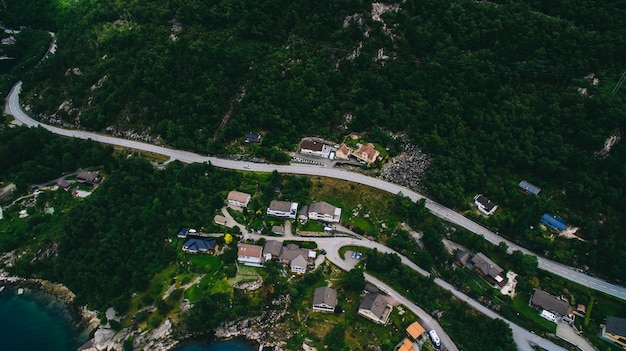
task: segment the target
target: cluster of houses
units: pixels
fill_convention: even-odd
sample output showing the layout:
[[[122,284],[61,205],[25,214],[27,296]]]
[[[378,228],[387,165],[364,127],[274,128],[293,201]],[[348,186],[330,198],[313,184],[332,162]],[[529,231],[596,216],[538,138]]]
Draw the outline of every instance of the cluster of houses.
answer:
[[[293,243],[285,245],[282,242],[274,240],[269,240],[265,242],[264,246],[248,244],[242,244],[238,245],[238,250],[237,261],[242,264],[249,266],[262,267],[264,263],[272,260],[289,267],[292,273],[303,274],[307,272],[307,269],[314,267],[317,255],[314,250],[304,249]]]
[[[353,157],[363,164],[371,164],[378,160],[380,156],[380,152],[375,149],[374,145],[370,143],[366,144],[357,144],[357,148],[352,148],[343,143],[340,145],[330,145],[324,142],[308,139],[306,139],[301,142],[300,149],[300,154],[324,158],[342,160],[348,160]]]
[[[385,325],[389,320],[393,307],[388,301],[389,297],[385,295],[380,294],[378,288],[368,283],[365,287],[364,292],[364,296],[359,306],[358,314],[377,324]],[[335,289],[328,287],[315,288],[312,306],[313,311],[326,312],[334,312],[337,306],[338,300],[338,295]]]
[[[478,253],[472,256],[469,252],[462,250],[457,250],[455,261],[456,264],[462,267],[466,266],[471,269],[484,279],[488,283],[495,287],[501,288],[505,285],[507,281],[505,277],[504,270],[487,257],[482,253]]]
[[[567,228],[567,224],[565,220],[559,216],[553,215],[550,213],[544,213],[539,221],[549,229],[555,232],[561,232]],[[498,206],[482,194],[478,194],[473,198],[474,204],[480,213],[486,216],[490,216],[497,210]],[[538,196],[542,189],[525,180],[521,180],[518,185],[518,191],[526,195],[531,195]]]
[[[295,202],[276,200],[272,200],[266,210],[266,214],[273,217],[294,219],[298,218],[302,221],[311,220],[333,223],[340,223],[342,209],[334,206],[325,202],[313,202],[311,205],[302,207],[298,217],[298,210],[299,204]],[[247,207],[251,198],[250,194],[237,191],[230,191],[227,197],[227,201],[230,206],[241,208]]]
[[[498,206],[492,202],[486,197],[482,194],[477,194],[473,199],[474,203],[477,208],[479,212],[486,216],[490,216],[497,210]],[[518,183],[518,191],[526,195],[531,195],[538,196],[541,190],[542,189],[532,184],[525,180],[523,180]]]

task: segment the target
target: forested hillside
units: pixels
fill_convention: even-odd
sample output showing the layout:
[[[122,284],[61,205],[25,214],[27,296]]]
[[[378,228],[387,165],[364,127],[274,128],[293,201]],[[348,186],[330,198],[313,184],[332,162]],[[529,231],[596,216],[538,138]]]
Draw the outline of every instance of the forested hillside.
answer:
[[[331,1],[245,1],[241,0],[151,1],[31,1],[7,0],[0,19],[9,26],[24,25],[57,31],[59,49],[54,56],[23,77],[26,103],[43,116],[97,131],[109,127],[146,133],[172,146],[219,154],[228,143],[250,131],[266,131],[263,146],[292,149],[303,135],[317,135],[337,139],[351,131],[370,132],[371,141],[385,143],[385,133],[406,133],[408,139],[434,157],[426,178],[427,194],[449,206],[463,207],[474,194],[484,192],[509,211],[506,217],[493,223],[494,228],[541,253],[559,252],[553,256],[565,262],[604,268],[602,274],[615,278],[626,278],[618,263],[626,260],[626,242],[623,238],[626,178],[624,142],[618,142],[605,157],[597,155],[608,136],[624,134],[626,119],[626,91],[616,86],[626,66],[626,2],[526,1],[477,2],[473,1],[410,0],[394,3],[373,3],[359,0]],[[563,211],[583,230],[586,240],[563,248],[534,245],[529,227],[537,223],[538,216],[545,211]],[[512,193],[518,180],[527,179],[542,185],[544,198],[536,203]]]

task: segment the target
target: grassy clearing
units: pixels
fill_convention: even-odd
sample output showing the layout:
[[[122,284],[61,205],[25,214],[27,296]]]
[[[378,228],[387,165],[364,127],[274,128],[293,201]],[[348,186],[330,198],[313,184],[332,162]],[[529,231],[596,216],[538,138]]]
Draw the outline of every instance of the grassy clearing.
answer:
[[[360,229],[365,233],[376,236],[380,230],[380,223],[386,222],[388,226],[391,222],[398,222],[399,218],[395,214],[391,212],[386,204],[393,200],[395,195],[391,194],[363,185],[340,180],[320,177],[312,177],[311,180],[312,185],[310,195],[312,201],[325,201],[337,207],[342,207],[342,223],[348,224]]]

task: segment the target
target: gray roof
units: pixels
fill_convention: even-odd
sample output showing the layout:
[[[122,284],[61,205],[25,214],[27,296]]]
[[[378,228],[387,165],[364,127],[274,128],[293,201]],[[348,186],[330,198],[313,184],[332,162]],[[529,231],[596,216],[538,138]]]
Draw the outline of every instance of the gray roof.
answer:
[[[469,252],[464,250],[459,249],[456,253],[456,259],[463,265],[467,264],[467,262],[470,258],[471,256]]]
[[[309,250],[307,249],[301,249],[297,247],[295,249],[293,248],[289,248],[290,243],[288,246],[284,247],[281,254],[280,255],[279,259],[283,261],[291,261],[293,260],[299,256],[304,256],[302,257],[308,258]]]
[[[529,193],[534,195],[538,195],[541,190],[542,189],[524,180],[522,180],[518,185],[521,189]]]
[[[483,254],[478,252],[471,260],[474,267],[479,269],[486,275],[488,275],[494,278],[502,273],[503,269],[497,265]]]
[[[626,337],[626,319],[612,316],[607,316],[606,319],[606,332],[611,333],[609,334],[618,335],[624,337]]]
[[[567,302],[557,298],[551,295],[544,291],[536,289],[532,297],[531,302],[532,305],[540,307],[551,312],[556,313],[562,316],[567,315],[569,310],[569,305]]]
[[[301,254],[300,254],[290,262],[290,267],[307,267],[308,263],[305,257]]]
[[[279,241],[275,240],[267,240],[263,248],[263,255],[270,254],[277,257],[281,254],[283,246],[283,243]]]
[[[272,226],[271,231],[276,234],[283,234],[284,232],[284,227],[282,226]]]
[[[320,287],[315,289],[313,299],[313,305],[325,304],[333,307],[336,306],[338,300],[337,297],[337,290],[327,287]]]
[[[272,200],[269,205],[269,209],[275,211],[290,212],[291,208],[291,202],[286,201]]]
[[[308,215],[309,210],[309,206],[307,205],[305,205],[301,208],[300,213],[300,217],[307,217]]]
[[[386,300],[384,296],[379,294],[367,293],[360,304],[359,309],[369,310],[380,319],[382,319],[384,315],[385,310],[388,305]]]
[[[314,202],[310,205],[308,213],[309,212],[318,213],[334,216],[335,210],[335,206],[329,204],[325,202]]]

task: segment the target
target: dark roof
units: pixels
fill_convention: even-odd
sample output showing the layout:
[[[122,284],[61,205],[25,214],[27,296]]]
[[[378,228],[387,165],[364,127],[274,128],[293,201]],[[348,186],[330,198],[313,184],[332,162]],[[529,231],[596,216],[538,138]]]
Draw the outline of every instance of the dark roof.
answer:
[[[606,319],[606,332],[611,333],[609,334],[618,335],[624,337],[626,337],[626,319],[612,316],[607,316]]]
[[[367,293],[363,299],[359,307],[359,309],[369,310],[380,319],[382,319],[384,315],[385,309],[387,308],[388,304],[384,296],[379,294]]]
[[[327,287],[320,287],[315,289],[313,299],[313,305],[317,305],[324,304],[335,307],[337,303],[337,290]]]
[[[184,227],[179,231],[180,232],[176,235],[180,237],[185,237],[188,233],[189,232],[189,228],[188,227]]]
[[[541,190],[542,189],[524,180],[522,180],[518,185],[520,189],[524,190],[526,192],[534,195],[538,195]]]
[[[100,180],[100,176],[98,172],[86,171],[82,171],[77,174],[76,180],[80,182],[85,182],[92,183],[97,182]]]
[[[261,141],[261,135],[259,134],[246,134],[244,138],[246,142],[257,142],[257,143]]]
[[[567,315],[569,310],[569,305],[567,302],[557,298],[551,295],[544,291],[536,289],[532,297],[531,302],[532,305],[540,307],[551,312],[556,313],[562,316]]]
[[[476,201],[482,205],[485,209],[488,212],[492,210],[496,205],[493,203],[483,195],[481,193],[476,199]]]
[[[216,239],[212,238],[203,238],[189,237],[183,245],[183,249],[184,248],[192,252],[203,251],[213,250],[216,243]]]
[[[309,150],[314,151],[321,152],[323,149],[324,144],[323,143],[319,143],[315,141],[309,140],[303,140],[301,144],[301,149]]]
[[[71,182],[70,182],[64,178],[57,180],[56,184],[61,187],[64,188],[69,188],[67,187],[71,186]]]
[[[477,253],[471,260],[474,267],[479,269],[486,275],[490,276],[494,278],[502,273],[503,269],[497,265],[482,253]]]
[[[378,287],[368,282],[367,282],[364,287],[364,290],[369,293],[378,293],[379,291]]]
[[[555,216],[549,213],[544,213],[541,218],[541,222],[546,225],[552,229],[555,229],[561,231],[565,229],[566,227],[566,223],[564,219],[558,216]]]

